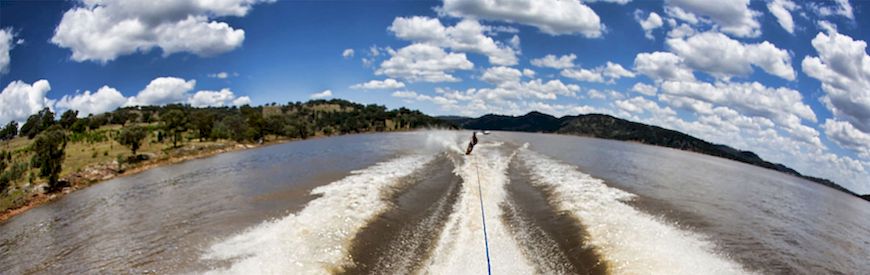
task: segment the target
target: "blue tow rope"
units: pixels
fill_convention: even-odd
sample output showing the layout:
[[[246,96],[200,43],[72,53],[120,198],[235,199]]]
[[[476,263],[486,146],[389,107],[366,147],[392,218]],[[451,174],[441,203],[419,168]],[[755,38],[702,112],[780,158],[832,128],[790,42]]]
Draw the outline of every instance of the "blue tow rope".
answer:
[[[486,253],[487,267],[488,274],[490,275],[492,274],[491,269],[491,264],[489,251],[487,231],[486,228],[485,213],[482,196],[483,196],[481,189],[479,169],[476,159],[475,158],[475,166],[477,174],[477,179],[480,205],[481,213],[483,228],[485,244]]]

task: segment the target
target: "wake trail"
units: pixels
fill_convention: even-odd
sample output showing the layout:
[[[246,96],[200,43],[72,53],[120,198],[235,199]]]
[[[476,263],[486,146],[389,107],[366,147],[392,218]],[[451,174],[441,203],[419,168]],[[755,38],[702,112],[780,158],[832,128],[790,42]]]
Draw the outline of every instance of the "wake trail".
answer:
[[[586,230],[589,238],[586,242],[593,246],[606,261],[609,271],[615,274],[744,274],[748,272],[727,257],[716,252],[714,245],[699,234],[680,229],[651,215],[639,211],[624,202],[632,199],[635,195],[618,189],[609,187],[601,180],[580,172],[576,168],[527,149],[521,149],[516,158],[530,170],[533,185],[549,193],[551,206],[557,211],[571,213],[582,225]]]
[[[491,262],[492,274],[535,274],[535,268],[522,253],[518,243],[513,238],[502,218],[503,214],[500,205],[506,200],[507,168],[513,154],[505,153],[500,143],[481,143],[476,146],[473,154],[467,157],[457,172],[463,180],[462,189],[442,232],[438,239],[428,263],[422,268],[421,273],[438,274],[488,274],[486,253],[487,237]],[[486,234],[483,227],[486,220]],[[481,185],[477,184],[479,175]]]
[[[268,221],[213,245],[201,258],[205,260],[232,261],[229,267],[212,270],[206,273],[221,274],[327,274],[338,272],[353,261],[349,258],[352,240],[361,229],[375,217],[390,208],[388,198],[405,184],[403,179],[433,160],[435,156],[425,155],[410,155],[379,163],[368,168],[352,172],[350,176],[330,184],[315,188],[311,193],[320,197],[313,200],[301,211],[276,220]]]

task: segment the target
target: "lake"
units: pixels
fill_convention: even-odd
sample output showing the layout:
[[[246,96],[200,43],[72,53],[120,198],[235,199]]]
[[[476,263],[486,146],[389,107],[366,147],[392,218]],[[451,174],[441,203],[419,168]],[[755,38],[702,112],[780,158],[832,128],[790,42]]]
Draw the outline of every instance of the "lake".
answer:
[[[0,225],[0,274],[124,273],[303,274],[345,273],[356,274],[430,273],[435,274],[555,274],[574,273],[603,274],[858,274],[870,269],[870,203],[833,189],[782,173],[711,156],[640,144],[561,135],[497,132],[479,136],[480,142],[469,157],[463,154],[471,132],[449,131],[412,132],[353,135],[292,142],[194,160],[100,183],[19,215]]]

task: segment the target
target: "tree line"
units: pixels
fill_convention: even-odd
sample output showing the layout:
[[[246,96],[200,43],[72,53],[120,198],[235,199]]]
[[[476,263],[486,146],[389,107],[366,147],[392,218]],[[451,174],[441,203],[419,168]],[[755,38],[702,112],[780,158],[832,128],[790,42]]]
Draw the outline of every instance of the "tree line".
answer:
[[[114,111],[80,118],[76,110],[67,110],[56,119],[55,113],[46,108],[31,116],[20,126],[13,120],[0,130],[0,140],[8,141],[18,136],[34,139],[28,150],[31,154],[30,167],[38,170],[38,175],[47,179],[50,191],[64,187],[58,178],[64,158],[64,151],[68,142],[98,141],[106,138],[91,134],[101,127],[109,125],[122,126],[114,135],[114,140],[130,149],[134,158],[146,138],[151,134],[155,135],[158,143],[171,142],[171,148],[176,148],[186,140],[231,140],[242,143],[254,142],[261,143],[270,138],[282,138],[303,139],[314,136],[415,129],[422,127],[439,127],[456,128],[453,125],[424,114],[420,111],[403,108],[388,110],[385,106],[372,104],[364,105],[340,99],[326,100],[313,100],[306,102],[273,103],[260,106],[222,107],[211,107],[199,108],[181,104],[173,104],[162,106],[141,106],[120,108]],[[0,191],[5,190],[9,182],[17,179],[13,172],[23,173],[19,164],[11,164],[11,152],[2,151],[0,158]]]

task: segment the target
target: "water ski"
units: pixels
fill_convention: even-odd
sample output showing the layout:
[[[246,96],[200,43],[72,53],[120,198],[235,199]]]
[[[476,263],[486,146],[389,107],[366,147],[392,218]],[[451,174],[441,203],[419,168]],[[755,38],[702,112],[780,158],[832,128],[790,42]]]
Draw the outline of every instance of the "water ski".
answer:
[[[472,138],[468,146],[466,151],[466,155],[470,155],[475,145],[477,144],[478,140],[476,136],[476,132],[473,132]]]

